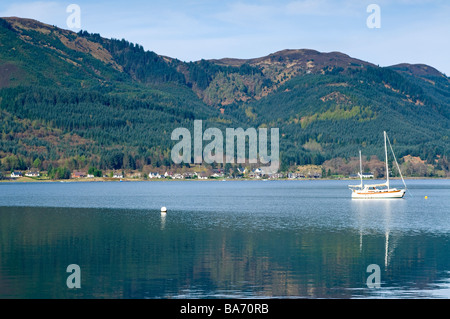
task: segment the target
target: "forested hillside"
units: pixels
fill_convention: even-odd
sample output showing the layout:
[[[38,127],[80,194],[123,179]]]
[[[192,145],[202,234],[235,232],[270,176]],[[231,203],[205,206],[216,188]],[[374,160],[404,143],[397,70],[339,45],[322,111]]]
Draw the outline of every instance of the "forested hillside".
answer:
[[[407,156],[418,157],[441,171],[448,171],[448,139],[450,132],[450,79],[430,66],[404,64],[383,68],[338,52],[324,53],[312,50],[284,50],[264,57],[247,60],[240,59],[204,60],[186,63],[170,57],[164,57],[125,40],[109,39],[84,31],[76,33],[28,19],[0,18],[0,130],[2,135],[0,145],[1,171],[24,170],[33,167],[44,170],[49,167],[66,167],[70,169],[84,169],[90,167],[107,170],[173,167],[169,152],[175,143],[169,137],[176,127],[192,128],[194,119],[203,119],[205,127],[234,127],[280,127],[280,145],[282,169],[286,171],[297,165],[314,164],[319,165],[336,158],[346,161],[357,155],[359,148],[367,156],[383,157],[382,131],[386,130],[391,138],[398,158]]]

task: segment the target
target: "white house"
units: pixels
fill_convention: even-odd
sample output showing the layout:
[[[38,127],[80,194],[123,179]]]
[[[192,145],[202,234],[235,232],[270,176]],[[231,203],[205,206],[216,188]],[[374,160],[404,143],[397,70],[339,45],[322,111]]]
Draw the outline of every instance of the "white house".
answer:
[[[224,170],[222,169],[213,169],[211,174],[210,177],[216,178],[220,178],[224,177]]]
[[[288,173],[287,177],[290,179],[292,179],[305,178],[305,175],[303,173],[291,172],[289,173]]]
[[[25,176],[30,177],[39,177],[40,175],[40,173],[38,172],[29,172],[25,173]]]
[[[165,172],[164,177],[167,178],[173,178],[173,173],[171,172]]]
[[[204,180],[208,179],[208,177],[206,173],[194,173],[194,175],[196,175],[198,179],[206,179]]]
[[[156,178],[160,179],[162,177],[159,173],[155,173],[151,172],[148,174],[148,177],[151,179]]]
[[[23,177],[23,176],[22,172],[13,171],[11,174],[11,178],[16,178]]]
[[[281,173],[272,173],[274,174],[269,174],[269,179],[278,179],[283,178],[283,174]]]

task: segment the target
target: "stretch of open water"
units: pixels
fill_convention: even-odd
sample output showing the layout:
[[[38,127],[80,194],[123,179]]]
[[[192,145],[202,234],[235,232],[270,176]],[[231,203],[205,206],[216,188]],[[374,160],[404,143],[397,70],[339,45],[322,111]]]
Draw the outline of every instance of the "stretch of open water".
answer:
[[[407,180],[408,192],[403,200],[352,200],[347,186],[349,181],[321,181],[206,181],[19,183],[0,183],[0,298],[450,298],[450,180]],[[68,276],[67,265],[79,265],[81,288],[69,289],[66,283]],[[367,271],[367,267],[374,264],[379,266],[380,287],[369,288],[366,281],[372,273]],[[165,216],[160,213],[162,205],[169,210]]]

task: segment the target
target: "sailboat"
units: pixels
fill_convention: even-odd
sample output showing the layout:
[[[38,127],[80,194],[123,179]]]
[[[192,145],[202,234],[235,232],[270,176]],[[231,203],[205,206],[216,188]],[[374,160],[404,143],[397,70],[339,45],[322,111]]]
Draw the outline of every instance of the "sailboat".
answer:
[[[385,131],[384,132],[385,159],[386,165],[386,182],[381,184],[372,184],[364,185],[363,181],[362,166],[362,162],[361,151],[359,151],[360,159],[360,171],[358,174],[360,177],[360,185],[348,185],[352,191],[352,198],[357,199],[372,199],[403,198],[405,194],[406,190],[406,186],[394,153],[392,147]],[[387,142],[389,142],[390,148],[392,152],[393,156],[402,180],[405,187],[405,189],[390,188],[389,174],[388,161]]]

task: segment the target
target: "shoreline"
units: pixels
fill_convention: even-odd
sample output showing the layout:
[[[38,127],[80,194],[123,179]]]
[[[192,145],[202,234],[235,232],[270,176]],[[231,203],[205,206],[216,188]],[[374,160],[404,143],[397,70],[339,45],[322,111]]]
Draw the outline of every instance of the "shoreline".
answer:
[[[0,180],[0,183],[64,183],[77,182],[75,183],[84,182],[162,182],[183,181],[196,182],[209,181],[218,181],[216,182],[225,181],[334,181],[342,180],[345,181],[359,181],[359,179],[349,178],[300,178],[296,179],[282,178],[273,179],[239,178],[230,178],[196,179],[169,179],[165,178],[157,179],[145,179],[125,178],[121,179],[115,178],[79,178],[55,180],[45,179],[38,179],[27,177],[22,177],[20,178]],[[407,180],[448,180],[450,177],[410,177],[403,179]],[[365,179],[366,182],[381,180],[379,179]],[[390,180],[401,180],[401,178],[392,178],[391,176]]]

